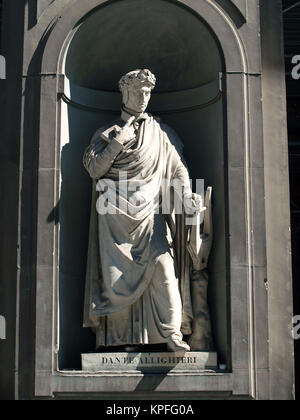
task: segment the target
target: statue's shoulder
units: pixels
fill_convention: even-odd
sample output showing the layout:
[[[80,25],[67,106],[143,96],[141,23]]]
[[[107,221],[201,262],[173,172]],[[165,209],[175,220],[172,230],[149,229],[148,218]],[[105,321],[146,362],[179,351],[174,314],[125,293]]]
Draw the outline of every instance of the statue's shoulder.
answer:
[[[171,144],[173,145],[178,153],[181,154],[184,146],[183,143],[180,138],[176,131],[170,126],[160,120],[159,119],[159,124],[161,129],[166,135]]]

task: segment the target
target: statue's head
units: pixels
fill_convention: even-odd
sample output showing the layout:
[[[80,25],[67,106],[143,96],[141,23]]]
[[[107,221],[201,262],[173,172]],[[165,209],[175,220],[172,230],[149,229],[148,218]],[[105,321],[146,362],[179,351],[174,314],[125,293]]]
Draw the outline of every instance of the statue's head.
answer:
[[[148,105],[151,95],[151,93],[154,88],[156,83],[156,79],[154,75],[147,69],[137,70],[130,72],[122,77],[119,82],[119,88],[122,94],[123,100],[123,105],[130,110],[134,111],[136,113],[143,113],[146,109]]]

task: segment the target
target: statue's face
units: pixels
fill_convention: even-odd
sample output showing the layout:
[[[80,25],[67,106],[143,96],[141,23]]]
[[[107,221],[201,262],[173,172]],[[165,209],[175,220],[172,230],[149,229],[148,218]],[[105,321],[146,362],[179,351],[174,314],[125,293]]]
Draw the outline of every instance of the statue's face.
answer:
[[[137,113],[144,113],[148,105],[151,95],[151,87],[146,86],[136,87],[133,86],[128,89],[127,94],[125,99],[123,96],[123,101],[125,106],[133,111]]]

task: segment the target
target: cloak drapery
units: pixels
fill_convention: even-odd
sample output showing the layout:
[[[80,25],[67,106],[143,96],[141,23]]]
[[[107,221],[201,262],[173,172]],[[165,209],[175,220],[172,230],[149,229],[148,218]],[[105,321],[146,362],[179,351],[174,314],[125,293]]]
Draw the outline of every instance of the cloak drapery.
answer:
[[[136,303],[146,291],[152,279],[157,259],[164,254],[174,245],[177,273],[185,318],[192,318],[189,282],[184,280],[189,276],[188,257],[186,253],[186,230],[182,216],[172,216],[173,204],[171,191],[174,180],[178,180],[186,189],[190,189],[188,172],[180,152],[180,141],[172,129],[158,122],[151,116],[144,114],[135,144],[131,148],[121,147],[113,143],[109,144],[100,137],[107,127],[100,129],[93,138],[91,146],[87,150],[83,161],[93,180],[93,186],[84,311],[84,327],[97,327],[105,317],[113,314],[120,313]],[[96,150],[99,157],[98,162],[92,150]],[[170,232],[174,242],[170,241]],[[105,161],[100,158],[105,154]]]

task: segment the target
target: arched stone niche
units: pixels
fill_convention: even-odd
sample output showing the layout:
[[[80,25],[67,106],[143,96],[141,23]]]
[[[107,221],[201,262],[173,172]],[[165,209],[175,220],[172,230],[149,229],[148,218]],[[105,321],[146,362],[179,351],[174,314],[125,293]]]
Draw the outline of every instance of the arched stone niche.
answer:
[[[156,76],[158,81],[148,110],[176,130],[184,145],[184,154],[195,189],[197,180],[205,179],[205,185],[213,187],[214,207],[214,246],[210,262],[210,301],[216,346],[219,354],[219,362],[228,365],[227,289],[225,240],[226,236],[225,219],[225,185],[223,115],[222,96],[220,89],[220,75],[224,64],[217,41],[207,24],[189,11],[170,2],[159,0],[126,0],[101,7],[82,20],[66,49],[64,62],[65,84],[62,109],[61,159],[62,177],[60,200],[60,272],[59,285],[61,293],[60,308],[60,340],[59,369],[74,368],[80,369],[80,357],[86,350],[93,351],[94,345],[90,332],[82,329],[82,319],[88,229],[91,195],[91,182],[81,163],[84,150],[89,144],[91,136],[98,128],[115,119],[120,112],[121,98],[117,84],[122,75],[136,68],[149,68]],[[75,331],[78,338],[74,346]]]
[[[74,35],[68,48],[65,66],[65,74],[75,84],[92,89],[118,92],[118,80],[125,74],[133,69],[140,68],[149,68],[157,77],[157,84],[155,92],[172,92],[196,88],[214,80],[222,68],[222,64],[217,43],[207,25],[191,12],[173,3],[159,0],[154,0],[150,2],[146,0],[128,0],[119,2],[114,2],[95,11],[82,21],[80,26]]]
[[[150,67],[161,80],[149,110],[159,115],[178,132],[185,145],[185,156],[193,179],[205,177],[206,185],[214,186],[214,210],[215,240],[211,263],[210,303],[213,316],[214,332],[219,358],[227,367],[227,371],[197,376],[197,384],[188,375],[181,378],[182,389],[251,395],[253,391],[253,377],[250,373],[253,365],[253,279],[251,237],[252,233],[251,198],[249,163],[249,112],[247,62],[243,44],[233,19],[213,0],[196,1],[192,0],[124,0],[110,1],[92,0],[88,3],[78,1],[66,7],[47,34],[41,68],[43,74],[56,74],[56,92],[50,94],[52,105],[57,100],[55,120],[51,126],[52,135],[40,137],[40,161],[47,159],[43,155],[44,141],[52,142],[50,146],[57,151],[53,183],[54,195],[49,197],[54,207],[60,198],[59,225],[43,227],[53,238],[54,247],[48,258],[53,260],[52,276],[47,284],[42,277],[37,279],[38,291],[36,362],[36,394],[41,395],[56,392],[99,392],[104,389],[113,392],[115,378],[97,376],[86,379],[78,370],[80,353],[93,350],[93,334],[81,327],[91,183],[82,165],[82,154],[94,131],[114,117],[120,104],[120,96],[116,91],[115,78],[133,67]],[[119,5],[124,7],[123,18],[132,5],[145,5],[134,12],[144,15],[136,28],[141,38],[135,39],[135,31],[127,30],[126,25],[118,27],[120,42],[114,45],[118,38],[110,37],[111,27],[103,18],[102,13],[109,15]],[[148,36],[148,43],[142,29],[152,27],[146,16],[155,16],[155,8],[160,5],[168,12],[166,24]],[[117,377],[121,388],[130,391],[138,390],[139,377],[131,377]],[[108,56],[107,69],[102,56],[112,48],[122,54],[123,37],[126,55],[121,65],[116,57]],[[156,386],[161,392],[170,391],[174,379],[171,373]],[[170,51],[170,61],[161,59],[160,48],[154,49],[157,39],[161,39],[165,53]],[[45,95],[41,94],[41,120],[48,119]],[[37,266],[43,246],[43,236],[38,233]],[[88,60],[88,50],[92,51],[92,61],[82,66],[82,60]],[[47,81],[41,80],[41,92],[45,92]],[[179,28],[181,36],[179,41],[174,26]],[[262,159],[257,146],[255,159]],[[183,68],[186,60],[190,63],[190,68]],[[43,215],[41,206],[39,217],[42,223]],[[256,137],[257,143],[261,141],[260,132]],[[130,41],[135,48],[128,50]],[[45,331],[44,325],[49,325],[49,330]],[[140,48],[139,42],[148,48]],[[101,47],[95,48],[97,41]],[[175,49],[178,41],[180,49]],[[219,73],[223,75],[220,83]]]

